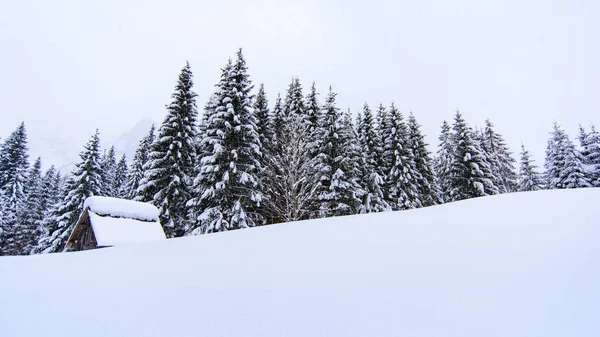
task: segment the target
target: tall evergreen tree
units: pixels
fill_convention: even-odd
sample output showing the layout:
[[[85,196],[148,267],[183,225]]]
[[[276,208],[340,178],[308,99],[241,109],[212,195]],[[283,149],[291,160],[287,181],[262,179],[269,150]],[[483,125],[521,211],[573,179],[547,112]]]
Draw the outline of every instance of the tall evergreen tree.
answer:
[[[272,121],[270,115],[270,111],[268,107],[268,101],[264,89],[264,85],[260,84],[259,90],[254,104],[254,110],[256,117],[256,126],[259,137],[260,142],[264,148],[269,148],[273,139],[273,127],[271,124]]]
[[[357,129],[358,137],[357,141],[360,148],[360,184],[363,188],[365,192],[363,199],[361,213],[367,213],[384,211],[391,209],[385,200],[383,191],[384,185],[384,180],[379,173],[379,161],[382,155],[383,149],[382,142],[376,128],[373,115],[367,103],[365,103],[362,111],[359,115]]]
[[[418,191],[416,184],[416,170],[413,155],[408,143],[408,128],[404,120],[403,115],[392,102],[387,118],[384,122],[387,129],[384,130],[384,161],[390,165],[389,171],[386,176],[386,198],[393,210],[400,210],[413,208],[422,206],[422,202],[419,198]]]
[[[235,65],[230,61],[223,69],[220,81],[217,85],[215,110],[208,118],[206,134],[200,143],[209,151],[200,161],[200,171],[194,182],[194,198],[187,202],[191,209],[192,226],[187,229],[187,233],[200,234],[250,227],[262,223],[263,219],[256,211],[260,204],[263,195],[259,189],[258,175],[260,171],[261,146],[256,124],[256,118],[252,106],[253,97],[251,93],[253,86],[247,73],[247,67],[240,48]]]
[[[555,122],[551,133],[551,137],[548,141],[545,164],[546,172],[547,185],[549,189],[562,189],[567,188],[590,187],[592,186],[583,166],[581,153],[575,147],[565,132]]]
[[[429,206],[439,204],[443,202],[438,184],[433,168],[433,164],[430,153],[427,146],[424,135],[421,133],[420,126],[411,112],[408,121],[408,145],[413,157],[415,168],[415,175],[418,197],[423,206]]]
[[[514,167],[516,161],[512,158],[511,153],[502,136],[494,130],[494,126],[488,118],[485,122],[485,127],[482,134],[482,147],[487,160],[490,164],[494,183],[499,189],[500,193],[503,193],[516,191],[518,178]]]
[[[544,188],[543,184],[543,180],[541,174],[537,172],[537,166],[533,164],[533,160],[531,158],[529,153],[522,144],[521,160],[520,165],[519,178],[518,187],[518,191],[533,191],[540,190]]]
[[[452,163],[449,171],[450,189],[449,197],[450,201],[454,201],[481,196],[489,195],[499,193],[498,189],[490,178],[488,172],[491,172],[489,165],[486,161],[477,141],[473,139],[474,133],[463,118],[461,113],[457,111],[455,117],[451,139],[451,144],[454,149]]]
[[[272,146],[274,146],[278,139],[282,134],[284,128],[285,122],[285,117],[282,99],[280,94],[278,94],[273,110],[271,114],[271,123],[273,126],[273,137],[274,137]]]
[[[42,188],[42,202],[44,205],[44,211],[42,214],[42,219],[37,222],[37,231],[36,236],[38,239],[37,245],[32,249],[31,253],[35,254],[40,253],[49,248],[52,242],[51,238],[57,229],[58,224],[55,219],[58,215],[58,210],[62,204],[66,197],[67,191],[62,184],[62,178],[60,172],[53,166],[44,173]]]
[[[119,160],[116,165],[115,171],[114,178],[112,185],[113,196],[119,198],[125,199],[128,198],[127,182],[128,176],[128,167],[126,157],[124,153]]]
[[[434,162],[434,169],[438,180],[442,198],[445,201],[451,201],[450,194],[451,187],[450,170],[452,166],[452,162],[454,157],[453,153],[454,149],[451,142],[451,131],[450,126],[447,121],[443,121],[440,134],[438,138],[439,142],[438,149]]]
[[[0,255],[14,255],[19,253],[16,247],[15,234],[18,224],[18,216],[22,209],[25,205],[26,197],[24,185],[27,179],[27,171],[29,166],[28,157],[27,137],[24,123],[21,123],[2,144],[0,148],[0,197],[3,210],[2,219],[2,224],[3,228],[0,231]]]
[[[117,167],[116,156],[114,146],[113,146],[106,152],[105,152],[101,160],[102,164],[101,165],[102,169],[103,185],[102,194],[103,196],[114,197],[116,196],[117,192],[114,188],[115,186],[114,184],[116,176],[116,165]]]
[[[582,159],[585,171],[589,181],[593,186],[600,187],[600,133],[596,130],[594,125],[592,125],[589,132],[586,132],[584,128],[580,126],[580,134],[579,138],[580,142]]]
[[[158,137],[152,145],[148,161],[145,167],[145,173],[138,189],[138,200],[153,203],[160,211],[159,217],[167,237],[178,237],[184,234],[187,217],[187,211],[186,203],[191,197],[191,185],[196,159],[196,141],[198,137],[196,95],[192,90],[193,84],[191,68],[188,62],[180,73],[172,98],[172,102],[167,106],[167,114],[158,132]]]
[[[323,122],[323,130],[322,141],[319,152],[316,168],[320,177],[320,181],[318,189],[319,197],[319,204],[318,215],[327,217],[353,214],[355,210],[355,182],[352,175],[354,171],[353,161],[348,155],[346,125],[344,121],[344,115],[337,107],[335,101],[336,95],[330,87],[324,106],[322,110],[324,115]]]
[[[104,182],[100,145],[99,133],[97,130],[95,133],[84,147],[84,149],[80,154],[80,162],[76,166],[66,183],[65,190],[66,195],[62,201],[55,206],[48,218],[44,220],[42,225],[50,231],[49,235],[41,239],[36,250],[45,253],[58,252],[62,251],[68,239],[71,234],[82,211],[84,202],[89,196],[102,195]]]
[[[17,225],[13,230],[14,237],[12,251],[17,255],[28,255],[37,243],[37,223],[41,220],[45,210],[44,205],[42,191],[41,162],[41,158],[38,157],[30,169],[27,178],[25,185],[26,197],[24,204],[18,215],[18,220]]]
[[[144,176],[146,164],[148,163],[149,156],[151,149],[151,147],[155,139],[155,127],[153,123],[147,135],[141,139],[134,155],[131,166],[129,170],[126,186],[126,198],[132,200],[136,198],[139,186]]]
[[[290,84],[286,95],[283,109],[284,119],[284,123],[296,116],[300,117],[303,123],[307,123],[308,117],[307,110],[305,105],[302,91],[302,87],[298,78],[294,78]]]

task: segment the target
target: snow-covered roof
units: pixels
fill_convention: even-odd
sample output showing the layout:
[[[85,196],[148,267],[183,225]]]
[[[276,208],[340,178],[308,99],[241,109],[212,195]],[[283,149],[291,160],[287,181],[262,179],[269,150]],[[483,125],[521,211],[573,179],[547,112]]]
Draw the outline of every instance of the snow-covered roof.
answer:
[[[134,219],[146,221],[158,221],[159,212],[157,208],[153,205],[145,203],[122,199],[99,196],[93,196],[86,199],[84,203],[84,209],[87,208],[91,211],[99,215],[107,215],[113,217]]]
[[[119,244],[128,243],[153,241],[164,240],[166,237],[159,221],[145,221],[128,218],[119,218],[108,216],[102,216],[94,212],[90,209],[88,212],[90,221],[98,246],[114,246]]]

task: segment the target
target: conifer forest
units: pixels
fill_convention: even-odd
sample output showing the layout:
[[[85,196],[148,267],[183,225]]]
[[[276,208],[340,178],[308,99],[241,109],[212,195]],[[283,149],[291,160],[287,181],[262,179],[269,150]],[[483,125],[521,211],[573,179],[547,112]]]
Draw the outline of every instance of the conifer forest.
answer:
[[[593,125],[581,127],[577,137],[570,137],[556,121],[549,133],[544,163],[534,163],[524,144],[515,154],[489,119],[482,128],[472,128],[459,111],[442,121],[437,144],[427,144],[416,114],[402,112],[392,104],[364,105],[356,115],[338,108],[334,87],[318,93],[316,83],[303,83],[296,77],[274,103],[267,100],[267,87],[252,82],[241,48],[234,58],[226,62],[211,97],[197,97],[194,91],[192,69],[188,63],[182,69],[161,125],[153,126],[141,140],[133,158],[117,157],[114,148],[104,149],[100,146],[101,133],[97,130],[82,147],[78,162],[72,172],[59,172],[53,165],[43,171],[41,158],[29,158],[26,125],[22,123],[9,135],[0,136],[0,255],[22,255],[61,252],[77,221],[86,198],[94,195],[115,197],[151,203],[159,209],[161,223],[168,238],[219,232],[299,220],[418,208],[483,196],[515,192],[600,186],[600,134]]]

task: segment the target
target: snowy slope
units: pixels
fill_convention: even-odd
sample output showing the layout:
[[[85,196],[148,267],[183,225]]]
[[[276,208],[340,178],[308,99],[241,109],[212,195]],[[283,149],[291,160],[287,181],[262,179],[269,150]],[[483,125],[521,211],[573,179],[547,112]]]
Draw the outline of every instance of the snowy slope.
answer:
[[[0,263],[0,336],[376,336],[600,336],[600,189],[532,192],[481,198],[418,210],[301,222],[85,252],[23,257],[1,257]]]

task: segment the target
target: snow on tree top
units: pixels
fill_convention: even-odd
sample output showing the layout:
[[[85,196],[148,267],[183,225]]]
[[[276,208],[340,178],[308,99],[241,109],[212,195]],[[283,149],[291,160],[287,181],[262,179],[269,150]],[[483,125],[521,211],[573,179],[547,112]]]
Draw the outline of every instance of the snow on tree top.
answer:
[[[116,198],[99,196],[93,196],[86,199],[84,203],[84,209],[87,207],[93,212],[99,215],[107,215],[113,217],[134,219],[144,221],[149,221],[158,222],[159,212],[157,208],[152,204]]]

